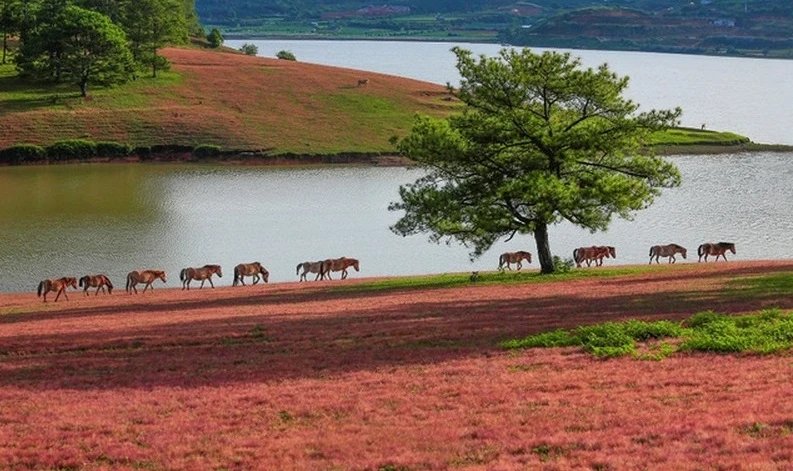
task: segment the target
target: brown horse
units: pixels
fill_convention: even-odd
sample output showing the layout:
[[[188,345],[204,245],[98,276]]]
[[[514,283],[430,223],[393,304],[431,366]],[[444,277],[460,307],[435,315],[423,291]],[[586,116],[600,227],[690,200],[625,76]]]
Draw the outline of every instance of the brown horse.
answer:
[[[357,86],[360,87],[368,85],[369,81],[368,77],[367,79],[359,79],[357,83]]]
[[[659,263],[659,257],[669,257],[669,263],[675,263],[676,261],[675,255],[678,253],[682,254],[682,258],[686,259],[687,253],[687,249],[677,244],[669,244],[667,245],[656,245],[651,247],[649,254],[650,259],[649,263],[651,264],[654,257],[657,264]]]
[[[328,279],[332,280],[331,273],[333,271],[341,271],[341,279],[343,280],[347,278],[348,274],[347,270],[351,265],[357,273],[359,270],[359,260],[352,258],[343,257],[335,259],[330,259],[323,261],[323,274],[327,275]]]
[[[498,269],[501,271],[506,264],[506,268],[511,270],[511,263],[517,263],[517,270],[521,270],[522,266],[522,260],[526,260],[530,264],[532,261],[532,256],[530,252],[524,251],[519,251],[515,252],[507,252],[500,255]]]
[[[84,288],[84,295],[88,296],[87,290],[90,288],[97,288],[95,295],[96,296],[100,290],[109,294],[112,294],[113,286],[111,282],[107,276],[103,274],[96,275],[87,275],[80,278],[79,282],[79,286]]]
[[[717,243],[703,243],[698,248],[699,262],[701,262],[704,255],[704,261],[707,262],[709,255],[715,255],[716,257],[715,261],[718,261],[719,255],[726,261],[727,261],[725,253],[729,250],[734,254],[736,253],[735,244],[727,242],[721,242]]]
[[[41,281],[38,286],[37,295],[39,297],[43,296],[44,301],[46,304],[46,296],[49,291],[57,292],[55,303],[62,293],[68,301],[68,297],[66,293],[67,288],[70,287],[77,289],[77,279],[74,277],[63,277],[58,279],[49,279]]]
[[[191,267],[182,269],[180,272],[180,279],[182,282],[182,290],[186,289],[189,290],[191,280],[202,281],[199,289],[203,288],[205,282],[209,281],[212,288],[215,289],[211,278],[213,274],[216,274],[222,278],[222,270],[220,265],[213,265],[211,264],[198,268]]]
[[[136,295],[138,293],[136,287],[137,283],[145,283],[144,292],[150,287],[154,290],[153,282],[159,279],[164,283],[166,283],[166,275],[165,271],[159,270],[144,270],[140,271],[135,271],[128,273],[126,281],[126,291],[130,293],[134,292]]]
[[[315,281],[325,278],[325,274],[323,271],[324,261],[312,262],[307,261],[297,265],[296,270],[296,275],[300,275],[299,281],[307,281],[307,273],[316,273]],[[302,268],[302,275],[300,272]]]
[[[254,262],[247,264],[239,264],[234,269],[234,275],[233,286],[237,286],[240,282],[244,287],[245,283],[243,278],[246,276],[253,276],[253,285],[257,284],[260,279],[260,275],[265,284],[269,282],[269,272],[258,262]]]
[[[588,267],[589,267],[594,260],[596,266],[602,266],[603,258],[616,258],[616,249],[611,246],[591,246],[587,247],[580,247],[574,250],[573,257],[577,267],[581,267],[581,262],[586,262]]]

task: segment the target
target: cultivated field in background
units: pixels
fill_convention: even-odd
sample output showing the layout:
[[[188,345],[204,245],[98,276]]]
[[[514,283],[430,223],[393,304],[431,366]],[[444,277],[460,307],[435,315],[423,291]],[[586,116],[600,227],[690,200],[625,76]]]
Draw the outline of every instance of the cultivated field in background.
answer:
[[[397,287],[352,278],[343,282],[292,283],[184,291],[160,288],[137,297],[123,292],[86,298],[73,291],[68,302],[42,304],[33,293],[0,294],[0,469],[299,469],[303,470],[554,469],[793,469],[793,402],[789,401],[793,364],[791,354],[759,355],[676,354],[661,361],[598,360],[576,348],[504,351],[497,342],[555,328],[622,319],[681,319],[708,309],[728,313],[744,313],[772,307],[793,309],[793,298],[779,279],[793,273],[793,262],[733,262],[681,264],[622,274],[504,284],[473,283],[444,289]]]

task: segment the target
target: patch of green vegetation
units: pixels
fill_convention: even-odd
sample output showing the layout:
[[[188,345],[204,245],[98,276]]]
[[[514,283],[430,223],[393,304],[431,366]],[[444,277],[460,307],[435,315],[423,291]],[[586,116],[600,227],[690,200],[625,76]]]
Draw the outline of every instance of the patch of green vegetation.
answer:
[[[669,145],[737,145],[751,142],[749,138],[730,132],[720,132],[689,128],[674,128],[655,133],[651,137],[651,144],[664,146]]]
[[[558,282],[576,279],[594,277],[602,277],[609,278],[630,275],[634,275],[671,268],[645,265],[637,265],[612,268],[603,268],[596,270],[573,269],[563,272],[550,275],[542,275],[537,271],[505,271],[479,272],[475,278],[471,273],[457,273],[422,276],[400,277],[365,282],[352,285],[338,286],[330,288],[333,292],[344,293],[362,293],[382,291],[436,288],[440,289],[470,285],[516,284],[527,283]]]
[[[582,326],[572,330],[559,330],[533,335],[523,339],[515,339],[502,342],[501,346],[508,349],[571,346],[581,346],[596,357],[607,358],[630,355],[643,360],[659,360],[677,351],[719,352],[724,353],[742,352],[767,354],[793,348],[793,313],[786,313],[773,309],[756,314],[732,316],[706,311],[692,316],[688,321],[681,323],[666,321],[649,322],[634,320],[622,322],[610,322],[589,326]],[[649,353],[637,353],[636,342],[673,338],[682,339],[678,347],[664,341],[654,345]]]
[[[87,108],[99,108],[114,109],[145,106],[151,104],[151,89],[172,87],[181,83],[184,77],[174,71],[161,71],[156,78],[142,76],[121,86],[103,88],[95,87],[90,90],[89,101],[81,97],[79,89],[73,84],[66,83],[56,84],[33,84],[19,77],[13,64],[0,65],[0,112],[20,112],[38,110],[57,110]]]
[[[725,295],[746,299],[777,298],[781,296],[786,296],[793,291],[793,272],[782,272],[774,274],[740,278],[736,278],[728,281]]]

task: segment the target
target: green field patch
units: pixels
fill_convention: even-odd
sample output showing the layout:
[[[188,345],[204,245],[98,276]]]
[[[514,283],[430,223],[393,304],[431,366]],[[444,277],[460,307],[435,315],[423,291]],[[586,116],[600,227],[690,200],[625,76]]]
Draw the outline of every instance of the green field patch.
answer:
[[[738,278],[729,280],[726,285],[727,289],[725,294],[729,296],[748,300],[752,299],[773,298],[777,299],[781,297],[787,297],[793,290],[793,272],[782,272],[768,275]]]
[[[630,355],[639,360],[660,360],[676,352],[700,352],[769,354],[793,348],[793,313],[783,313],[775,308],[755,314],[732,316],[707,311],[699,313],[682,322],[675,322],[666,320],[651,322],[632,320],[621,322],[610,322],[566,330],[561,329],[529,336],[525,338],[508,340],[500,343],[501,347],[508,349],[566,347],[578,346],[600,359]]]

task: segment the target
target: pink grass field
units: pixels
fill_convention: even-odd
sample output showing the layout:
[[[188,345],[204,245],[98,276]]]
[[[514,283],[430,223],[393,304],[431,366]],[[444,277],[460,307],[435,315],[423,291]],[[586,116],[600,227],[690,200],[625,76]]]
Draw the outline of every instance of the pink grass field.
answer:
[[[734,279],[793,271],[793,261],[680,264],[643,274],[509,285],[473,285],[457,288],[368,292],[340,291],[364,280],[280,284],[197,290],[160,289],[136,297],[118,290],[110,297],[70,292],[68,301],[44,304],[32,293],[0,294],[0,469],[309,470],[484,470],[583,469],[766,470],[793,469],[793,357],[788,353],[769,355],[676,354],[662,361],[597,360],[575,348],[504,351],[497,342],[551,329],[618,319],[681,319],[707,309],[730,313],[793,307],[793,298],[727,294],[725,284]]]

